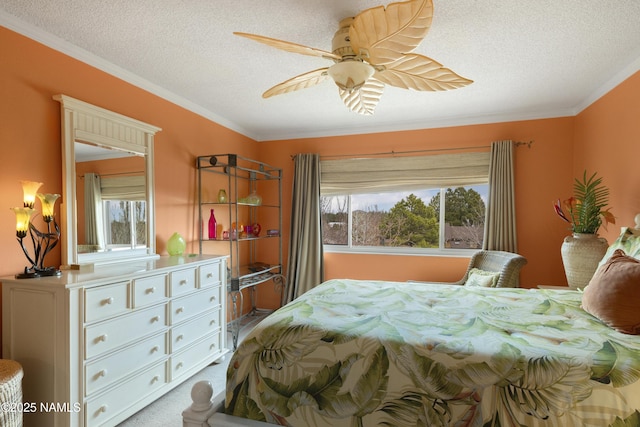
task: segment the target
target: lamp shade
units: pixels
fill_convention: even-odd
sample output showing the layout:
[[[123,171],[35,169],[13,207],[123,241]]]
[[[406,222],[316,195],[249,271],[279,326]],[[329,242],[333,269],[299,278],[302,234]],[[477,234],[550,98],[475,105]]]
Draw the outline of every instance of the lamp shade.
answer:
[[[37,197],[40,199],[42,207],[42,216],[46,222],[50,222],[54,215],[54,208],[56,200],[61,196],[58,194],[49,194],[37,193]]]
[[[16,216],[16,233],[19,238],[25,237],[29,228],[30,222],[31,217],[34,212],[33,208],[27,207],[17,207],[15,208],[11,208],[14,212]]]
[[[364,62],[357,60],[345,60],[332,65],[328,70],[328,74],[334,81],[338,87],[344,90],[351,91],[356,90],[363,86],[368,79],[376,72],[372,66]]]
[[[25,181],[21,181],[23,189],[23,194],[24,207],[28,207],[33,208],[35,201],[36,195],[38,190],[43,183],[39,182],[31,181]]]

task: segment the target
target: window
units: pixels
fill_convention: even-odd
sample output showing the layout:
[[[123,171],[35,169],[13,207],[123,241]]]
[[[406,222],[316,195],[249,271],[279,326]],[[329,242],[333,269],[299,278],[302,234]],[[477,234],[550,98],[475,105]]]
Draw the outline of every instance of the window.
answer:
[[[487,202],[488,188],[489,152],[471,152],[425,156],[330,160],[321,162],[321,190],[323,243],[331,250],[351,250],[381,252],[450,251],[456,249],[477,249],[482,247],[484,228],[485,206]]]
[[[103,200],[103,206],[104,230],[104,235],[106,238],[106,248],[111,250],[122,249],[133,249],[146,246],[146,201],[110,200]]]
[[[483,240],[485,207],[488,190],[488,183],[452,188],[325,196],[321,197],[323,243],[333,249],[353,249],[380,252],[382,247],[384,252],[403,251],[420,251],[428,252],[436,250],[481,249]]]
[[[100,197],[103,210],[103,233],[106,250],[131,249],[142,248],[146,247],[147,225],[146,198],[144,176],[130,176],[102,177]]]

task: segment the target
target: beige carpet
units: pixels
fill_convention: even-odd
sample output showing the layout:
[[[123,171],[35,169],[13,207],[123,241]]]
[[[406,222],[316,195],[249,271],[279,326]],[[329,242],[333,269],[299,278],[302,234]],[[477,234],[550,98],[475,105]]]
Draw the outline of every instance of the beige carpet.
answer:
[[[182,411],[190,406],[191,402],[191,388],[197,381],[206,380],[210,381],[216,394],[224,390],[226,375],[226,370],[232,353],[227,353],[226,357],[221,363],[210,365],[153,403],[118,425],[118,427],[178,427],[182,426]]]
[[[215,395],[224,390],[226,379],[226,371],[233,352],[229,352],[223,360],[216,364],[210,365],[180,385],[164,396],[118,425],[118,427],[182,427],[182,411],[191,405],[191,388],[197,381],[206,380],[211,382]],[[263,318],[263,313],[250,318],[241,331],[239,340],[241,341],[256,323]],[[227,347],[232,350],[231,334],[227,336]]]

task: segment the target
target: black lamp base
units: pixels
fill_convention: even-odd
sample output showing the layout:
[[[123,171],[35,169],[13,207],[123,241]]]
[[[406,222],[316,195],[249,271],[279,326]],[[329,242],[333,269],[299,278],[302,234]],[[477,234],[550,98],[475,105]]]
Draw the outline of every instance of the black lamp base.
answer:
[[[25,267],[24,272],[15,275],[15,278],[20,279],[28,279],[42,277],[46,277],[61,276],[61,271],[53,267],[49,267],[41,269],[37,268],[29,268]]]
[[[34,270],[26,268],[25,266],[24,272],[15,275],[16,280],[17,279],[27,279],[39,277],[39,275]]]

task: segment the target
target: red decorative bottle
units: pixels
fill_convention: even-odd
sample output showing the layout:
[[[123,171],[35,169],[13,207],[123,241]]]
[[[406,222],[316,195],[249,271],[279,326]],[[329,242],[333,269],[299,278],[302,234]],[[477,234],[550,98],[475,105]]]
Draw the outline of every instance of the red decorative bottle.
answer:
[[[210,216],[208,224],[208,235],[209,239],[216,239],[217,237],[217,222],[214,213],[214,209],[211,209],[210,214]]]

